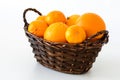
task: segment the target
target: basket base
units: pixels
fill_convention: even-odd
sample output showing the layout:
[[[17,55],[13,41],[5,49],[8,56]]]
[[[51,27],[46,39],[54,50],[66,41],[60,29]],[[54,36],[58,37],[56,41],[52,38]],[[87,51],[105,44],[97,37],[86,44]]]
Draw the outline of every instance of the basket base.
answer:
[[[83,74],[89,71],[92,67],[92,65],[88,66],[84,68],[75,70],[69,69],[62,69],[59,67],[51,65],[47,65],[49,64],[47,63],[41,59],[40,60],[40,56],[36,55],[33,57],[35,57],[37,62],[46,67],[53,70],[64,73],[71,74]]]

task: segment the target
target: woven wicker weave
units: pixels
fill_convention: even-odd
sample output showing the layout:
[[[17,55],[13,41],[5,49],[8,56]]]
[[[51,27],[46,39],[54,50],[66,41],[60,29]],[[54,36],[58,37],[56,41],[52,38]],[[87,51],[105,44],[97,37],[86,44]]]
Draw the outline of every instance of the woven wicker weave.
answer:
[[[33,48],[33,52],[35,55],[36,60],[41,64],[45,66],[54,70],[55,70],[66,73],[77,74],[81,74],[86,72],[92,67],[93,63],[98,55],[99,51],[100,52],[103,45],[108,42],[108,31],[106,30],[101,31],[94,35],[88,38],[84,41],[81,43],[75,44],[63,43],[53,42],[47,41],[42,38],[36,36],[28,32],[27,29],[29,24],[26,19],[26,13],[29,11],[35,11],[33,12],[40,14],[38,15],[43,15],[40,12],[35,9],[31,8],[29,8],[25,10],[23,14],[24,23],[25,23],[24,27],[25,33],[28,38],[30,43],[31,43],[31,47]],[[101,34],[103,34],[103,37],[97,40],[92,40],[92,39]]]

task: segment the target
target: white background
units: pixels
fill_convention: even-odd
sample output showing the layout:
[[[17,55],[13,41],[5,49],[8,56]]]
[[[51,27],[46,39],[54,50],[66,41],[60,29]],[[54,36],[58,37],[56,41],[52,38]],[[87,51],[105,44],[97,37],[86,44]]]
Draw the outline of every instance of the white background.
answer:
[[[120,80],[120,11],[119,6],[120,8],[120,4],[119,0],[2,0],[2,2],[0,2],[0,80]],[[80,75],[75,75],[60,73],[44,67],[37,63],[32,52],[32,48],[28,45],[30,45],[24,33],[23,26],[24,28],[23,16],[23,12],[26,8],[30,8],[28,7],[35,8],[41,12],[46,15],[49,11],[57,9],[58,10],[62,11],[67,16],[68,16],[75,13],[80,14],[82,14],[86,12],[93,12],[99,14],[104,20],[109,31],[110,38],[109,43],[102,48],[102,50],[96,60],[96,61],[91,69],[88,73]],[[37,17],[38,16],[34,13],[28,13],[27,18],[29,22],[35,18],[34,15]]]

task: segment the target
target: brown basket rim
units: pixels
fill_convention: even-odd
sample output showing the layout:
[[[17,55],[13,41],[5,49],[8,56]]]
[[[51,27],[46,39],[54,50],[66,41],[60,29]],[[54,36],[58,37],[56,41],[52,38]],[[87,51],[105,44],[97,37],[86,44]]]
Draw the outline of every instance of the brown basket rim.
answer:
[[[79,43],[75,43],[61,42],[54,42],[43,39],[43,37],[39,37],[29,32],[28,31],[26,27],[24,27],[25,32],[33,36],[41,41],[42,40],[43,40],[48,43],[57,44],[55,45],[59,44],[70,45],[74,45],[86,43],[89,41],[90,41],[95,37],[102,34],[107,35],[108,38],[108,32],[109,31],[105,30],[100,31],[93,35],[88,38],[86,38],[83,42]],[[104,42],[107,43],[109,41],[107,40]],[[28,23],[28,25],[29,25],[29,24]],[[28,27],[28,26],[27,25],[27,27]],[[103,35],[103,37],[104,37],[104,36]],[[92,40],[92,42],[93,42],[93,41]]]

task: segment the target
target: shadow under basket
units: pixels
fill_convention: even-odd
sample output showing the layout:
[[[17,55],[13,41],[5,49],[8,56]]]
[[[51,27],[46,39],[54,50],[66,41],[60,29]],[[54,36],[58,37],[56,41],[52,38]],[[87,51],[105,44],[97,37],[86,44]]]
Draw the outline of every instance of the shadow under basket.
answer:
[[[55,70],[66,73],[75,74],[81,74],[86,72],[91,68],[97,57],[99,52],[100,52],[103,45],[108,42],[108,31],[106,30],[101,31],[90,37],[85,40],[81,43],[73,44],[67,43],[53,42],[47,41],[42,38],[36,36],[32,34],[27,31],[29,23],[27,22],[26,18],[26,14],[28,11],[32,11],[40,15],[43,15],[40,12],[35,9],[31,8],[29,8],[25,10],[23,14],[23,19],[25,24],[24,27],[25,33],[28,38],[30,43],[31,43],[31,47],[33,48],[33,52],[35,57],[38,62],[44,66],[52,69]],[[102,34],[103,35],[100,39],[94,40],[92,39],[100,35]]]

